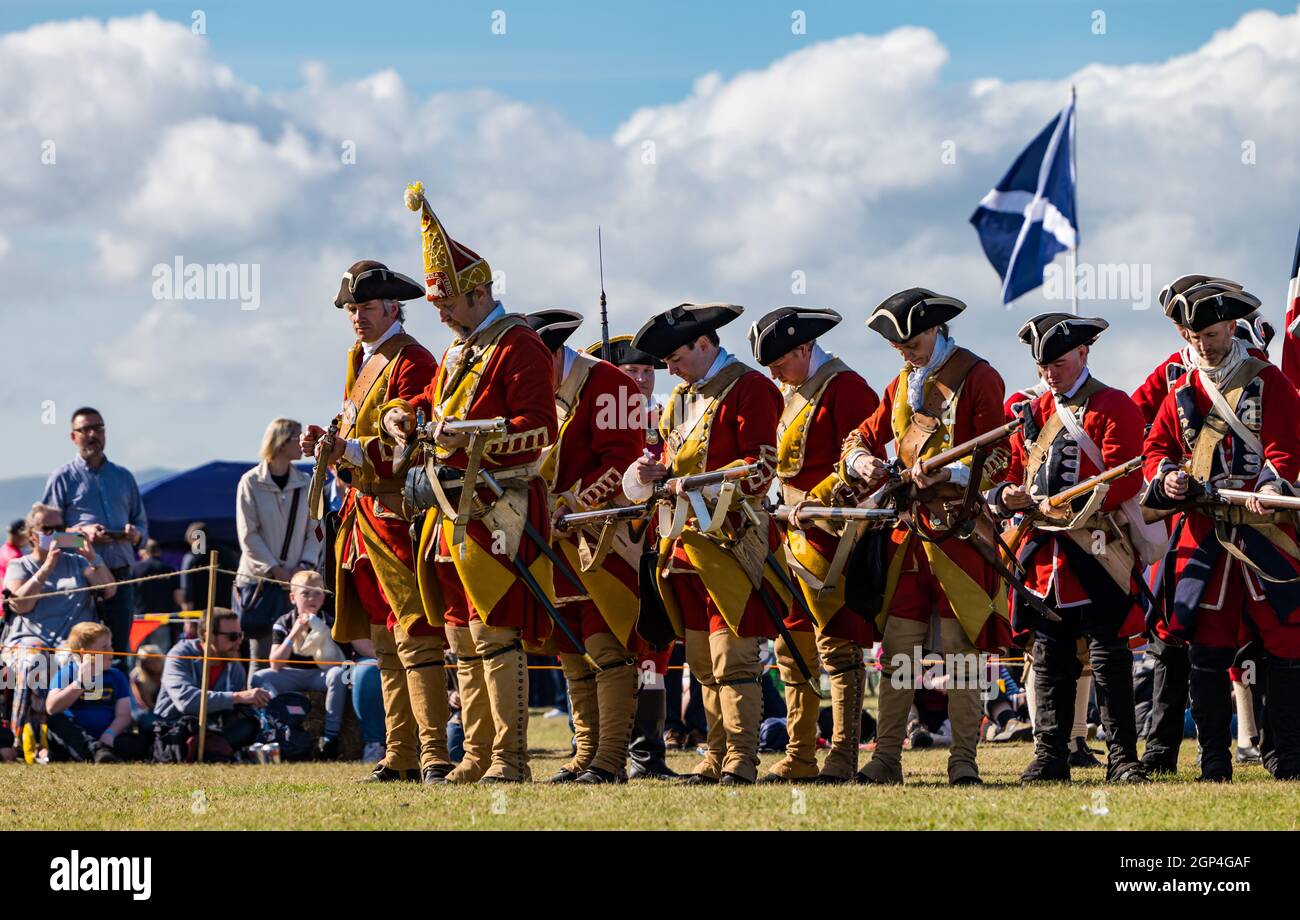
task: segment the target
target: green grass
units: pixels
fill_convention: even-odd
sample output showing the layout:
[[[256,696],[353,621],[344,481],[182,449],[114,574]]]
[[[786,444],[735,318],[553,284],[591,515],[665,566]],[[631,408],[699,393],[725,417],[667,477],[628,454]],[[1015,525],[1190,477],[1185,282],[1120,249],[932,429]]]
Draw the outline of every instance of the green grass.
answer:
[[[544,784],[504,787],[424,787],[412,784],[366,785],[353,782],[367,771],[359,763],[311,763],[274,766],[54,765],[43,767],[0,764],[0,829],[630,829],[1296,829],[1300,806],[1300,784],[1275,782],[1260,766],[1242,767],[1229,787],[1194,784],[1195,742],[1186,742],[1182,752],[1182,773],[1138,788],[1104,785],[1097,770],[1077,771],[1074,785],[1022,788],[1015,781],[1030,757],[1030,745],[981,745],[979,757],[986,787],[953,789],[946,785],[944,751],[907,752],[903,759],[909,785],[899,788],[799,786],[797,799],[790,787],[683,787],[645,780],[617,787],[552,787]],[[534,717],[530,728],[535,778],[545,779],[563,762],[568,750],[568,730],[563,720]],[[695,754],[673,753],[669,758],[674,769],[688,771],[697,760]]]

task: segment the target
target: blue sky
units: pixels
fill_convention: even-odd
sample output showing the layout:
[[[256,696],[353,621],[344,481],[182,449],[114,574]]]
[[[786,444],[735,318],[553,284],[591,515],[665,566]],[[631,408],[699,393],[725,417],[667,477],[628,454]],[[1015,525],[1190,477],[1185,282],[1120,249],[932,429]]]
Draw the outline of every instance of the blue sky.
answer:
[[[684,300],[743,303],[746,315],[723,331],[724,345],[745,356],[748,321],[783,303],[835,308],[846,317],[829,344],[879,390],[898,369],[896,356],[862,321],[889,293],[919,284],[970,303],[957,338],[991,360],[1013,388],[1032,382],[1033,369],[1014,333],[1031,314],[1064,306],[1044,290],[1025,295],[1006,312],[968,216],[1021,150],[1078,87],[1082,259],[1099,272],[1121,266],[1144,291],[1096,290],[1080,308],[1113,324],[1092,362],[1099,377],[1130,390],[1180,342],[1151,299],[1167,280],[1193,270],[1242,280],[1280,324],[1299,212],[1300,152],[1293,113],[1300,109],[1300,0],[1238,4],[1203,2],[822,2],[322,2],[203,0],[157,4],[0,0],[0,272],[19,297],[1,303],[0,364],[8,374],[0,425],[23,449],[0,456],[0,477],[45,473],[68,459],[66,411],[95,404],[110,422],[110,455],[131,467],[186,468],[209,460],[251,458],[267,421],[279,415],[322,424],[337,411],[349,328],[331,304],[342,270],[364,257],[419,275],[418,221],[400,204],[405,183],[422,178],[450,232],[504,273],[497,290],[510,310],[567,307],[588,312],[578,342],[598,339],[595,227],[602,224],[612,329],[632,333],[650,314]],[[153,272],[176,261],[259,268],[260,309],[246,312],[225,299],[175,300],[155,293]],[[411,306],[408,329],[440,355],[448,333],[420,303]],[[791,10],[807,12],[807,35],[791,34]],[[190,12],[202,4],[206,32],[193,35]],[[493,9],[506,11],[506,35],[492,34]],[[1095,8],[1105,10],[1105,35],[1092,34]]]
[[[492,88],[521,101],[560,108],[574,124],[593,134],[609,134],[634,108],[682,98],[699,75],[717,70],[726,79],[743,70],[761,67],[802,46],[853,33],[879,34],[907,23],[932,29],[952,54],[942,77],[954,83],[984,77],[1012,80],[1059,78],[1087,64],[1154,63],[1196,47],[1251,8],[1294,13],[1296,3],[1265,0],[1248,4],[1205,0],[916,0],[904,3],[873,0],[694,0],[641,2],[578,0],[401,0],[293,2],[286,0],[230,0],[145,3],[50,0],[0,0],[0,32],[15,31],[43,21],[90,16],[102,19],[153,10],[165,19],[190,24],[193,9],[205,10],[207,37],[217,56],[242,79],[268,90],[293,88],[301,82],[300,66],[309,59],[325,63],[333,80],[355,79],[390,65],[417,94],[449,89]],[[791,34],[791,13],[798,8],[807,14],[807,34]],[[1094,36],[1091,16],[1100,7],[1106,14],[1106,33]],[[505,11],[505,35],[492,34],[492,13]]]

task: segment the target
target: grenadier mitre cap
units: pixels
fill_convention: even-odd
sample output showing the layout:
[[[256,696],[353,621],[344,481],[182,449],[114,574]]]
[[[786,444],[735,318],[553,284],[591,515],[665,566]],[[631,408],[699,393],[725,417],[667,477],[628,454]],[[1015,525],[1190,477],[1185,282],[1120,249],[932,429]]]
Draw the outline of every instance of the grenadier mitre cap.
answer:
[[[637,332],[632,341],[632,347],[661,359],[665,358],[684,345],[694,341],[701,336],[718,329],[736,319],[743,311],[743,306],[721,303],[707,303],[701,304],[683,303],[669,310],[655,315]]]
[[[389,269],[382,263],[372,260],[362,260],[355,263],[343,274],[334,304],[339,309],[348,304],[358,304],[378,299],[389,299],[405,301],[417,298],[424,292],[419,284],[407,276]]]
[[[930,329],[950,321],[967,307],[962,301],[921,288],[912,288],[894,294],[881,303],[868,318],[867,325],[891,343],[901,344]]]
[[[426,298],[431,301],[465,294],[477,286],[492,282],[492,271],[487,261],[476,253],[451,238],[427,202],[421,181],[408,186],[404,195],[404,201],[409,210],[421,212],[421,228]]]
[[[1172,295],[1164,307],[1165,312],[1176,324],[1197,333],[1216,323],[1247,318],[1261,307],[1261,301],[1232,283],[1206,282],[1188,288],[1184,292]]]
[[[782,306],[768,313],[751,325],[748,337],[755,358],[762,366],[768,366],[800,345],[814,340],[840,323],[843,318],[838,312],[828,309]]]
[[[663,361],[648,353],[632,347],[633,335],[622,335],[609,338],[609,354],[605,355],[603,343],[598,341],[585,348],[586,353],[597,357],[617,366],[632,365],[641,365],[650,366],[657,370],[667,369]]]
[[[1162,308],[1166,308],[1171,298],[1203,283],[1211,282],[1237,290],[1242,290],[1243,286],[1236,282],[1220,277],[1194,273],[1180,276],[1164,286],[1159,293],[1158,300]],[[1169,315],[1167,309],[1165,315]]]
[[[1021,341],[1029,345],[1034,361],[1040,365],[1050,364],[1074,348],[1092,344],[1109,325],[1105,319],[1099,318],[1078,317],[1068,313],[1052,312],[1037,315],[1025,323],[1017,333]]]
[[[583,316],[577,312],[561,309],[548,309],[526,314],[525,318],[530,327],[534,329],[548,349],[554,351],[562,346],[583,321]]]

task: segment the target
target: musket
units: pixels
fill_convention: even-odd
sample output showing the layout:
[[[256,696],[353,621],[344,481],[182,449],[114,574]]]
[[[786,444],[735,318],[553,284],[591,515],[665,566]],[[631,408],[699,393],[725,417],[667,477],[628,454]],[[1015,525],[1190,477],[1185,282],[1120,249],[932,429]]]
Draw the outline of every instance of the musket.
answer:
[[[920,464],[921,472],[927,476],[935,474],[949,464],[959,461],[1008,437],[1025,424],[1023,418],[1017,418],[924,460]],[[887,503],[901,506],[907,487],[911,485],[911,469],[903,467],[901,461],[896,458],[888,467],[889,479],[867,500],[870,506],[879,507]]]
[[[600,227],[598,224],[598,253],[600,280],[600,297],[599,301],[601,320],[602,350],[601,358],[607,361],[611,360],[610,350],[609,329],[606,296],[603,280],[603,244]]]
[[[324,487],[328,469],[328,459],[334,450],[342,418],[336,414],[319,444],[309,488],[308,501],[308,513],[313,520],[322,520],[325,516]]]
[[[889,508],[846,507],[834,506],[806,505],[799,509],[798,519],[801,523],[807,521],[842,521],[852,523],[866,522],[879,524],[896,522],[899,516],[897,510]],[[782,503],[771,510],[773,514],[783,519],[787,519],[796,506]]]
[[[1250,498],[1257,498],[1264,508],[1289,511],[1300,510],[1300,496],[1279,494],[1268,492],[1255,492],[1244,490],[1219,488],[1209,485],[1205,491],[1205,499],[1210,502],[1239,506],[1244,506]]]
[[[681,482],[681,494],[709,486],[746,478],[754,474],[759,468],[759,464],[753,463],[680,477],[670,477],[657,483],[651,498],[642,503],[567,514],[558,519],[557,530],[564,531],[581,526],[605,523],[609,521],[636,520],[649,515],[660,502],[670,499],[675,495],[668,484],[675,482]]]
[[[1079,482],[1047,498],[1046,503],[1050,509],[1060,509],[1068,506],[1077,498],[1089,494],[1100,486],[1125,476],[1141,468],[1145,460],[1145,455],[1140,455],[1132,459]],[[1022,518],[1006,545],[1014,550],[1020,543],[1024,536],[1036,521],[1042,520],[1043,516],[1039,508],[1031,507],[1024,510]]]
[[[436,436],[439,431],[446,434],[462,434],[482,436],[504,434],[507,430],[507,423],[505,417],[497,417],[486,419],[460,420],[456,419],[445,420],[436,418],[426,423],[422,411],[417,409],[416,425],[407,438],[404,445],[395,456],[393,468],[395,478],[403,478],[408,470],[417,448],[423,444],[436,442]]]

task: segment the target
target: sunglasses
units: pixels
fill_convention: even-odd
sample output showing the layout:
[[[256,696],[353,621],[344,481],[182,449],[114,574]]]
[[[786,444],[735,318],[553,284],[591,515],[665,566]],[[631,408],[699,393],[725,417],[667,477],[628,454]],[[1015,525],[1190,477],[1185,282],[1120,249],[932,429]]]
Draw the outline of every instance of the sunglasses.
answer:
[[[56,526],[38,526],[32,529],[38,534],[47,535],[56,533],[62,530],[60,526],[54,525]]]
[[[234,640],[239,640],[243,638],[244,634],[242,631],[227,632],[219,631],[215,635]]]

